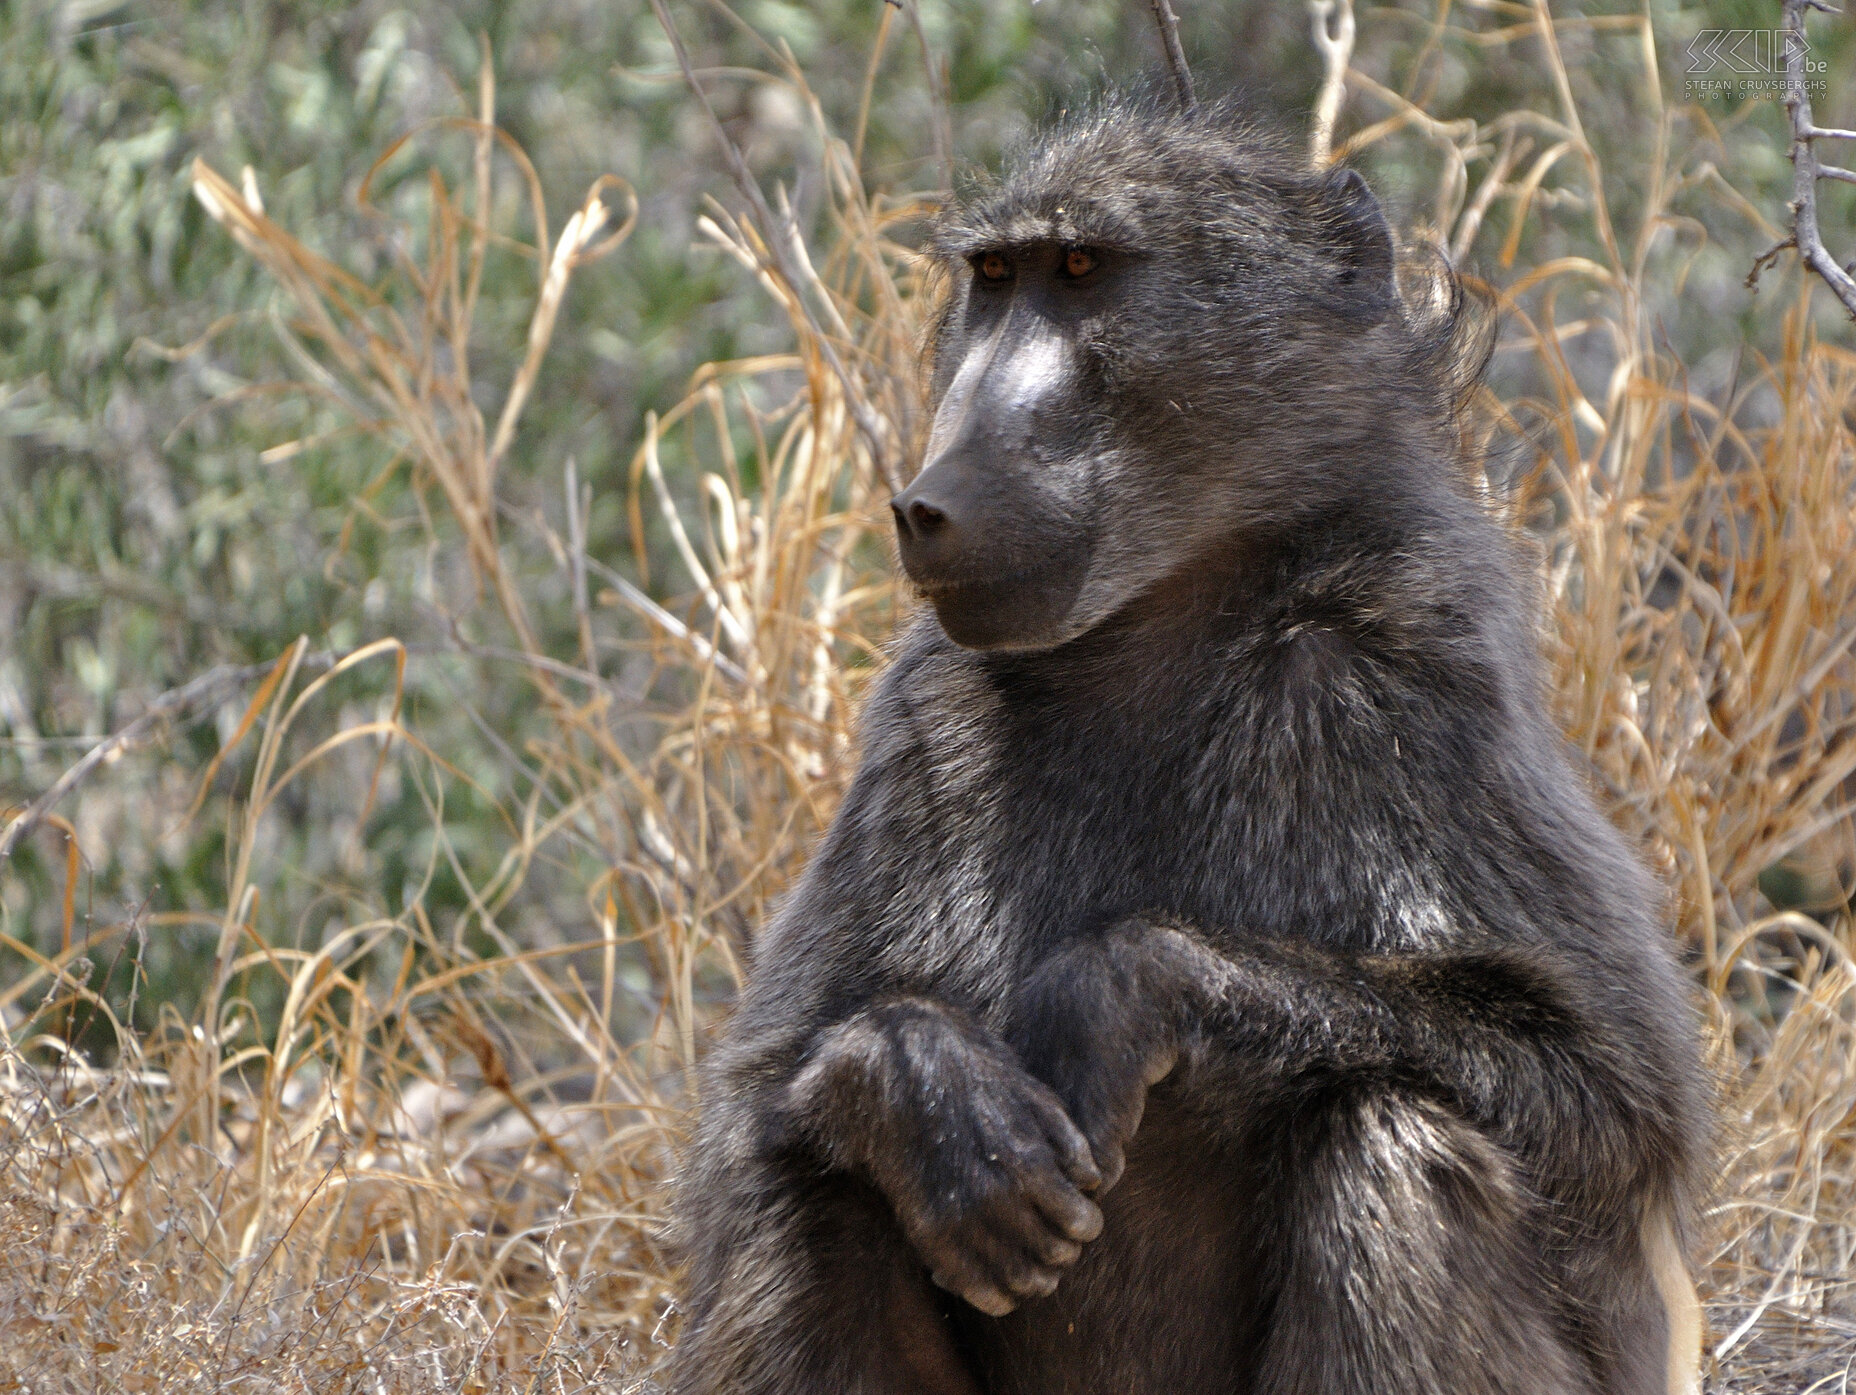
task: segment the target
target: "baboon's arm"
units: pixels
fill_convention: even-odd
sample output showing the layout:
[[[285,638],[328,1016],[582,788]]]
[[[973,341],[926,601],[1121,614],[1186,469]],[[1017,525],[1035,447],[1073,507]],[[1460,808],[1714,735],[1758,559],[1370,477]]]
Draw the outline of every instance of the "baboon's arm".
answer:
[[[1301,944],[1254,942],[1213,947],[1189,928],[1135,921],[1065,947],[1035,972],[1021,997],[1011,1034],[1031,1071],[1052,1085],[1090,1141],[1105,1172],[1119,1170],[1119,1151],[1138,1119],[1146,1079],[1177,1056],[1179,1089],[1211,1111],[1255,1097],[1258,1085],[1317,1093],[1339,1087],[1397,1089],[1437,1100],[1537,1167],[1564,1173],[1555,1158],[1610,1189],[1623,1187],[1658,1156],[1681,1156],[1681,1119],[1659,1088],[1654,1067],[1580,1006],[1575,985],[1538,951],[1443,952],[1427,955],[1342,955]]]
[[[823,1181],[874,1187],[936,1282],[990,1314],[1054,1289],[1061,1271],[1101,1229],[1101,1213],[1086,1194],[1102,1181],[1090,1149],[1050,1088],[1031,1075],[997,1033],[959,1004],[985,995],[922,963],[937,933],[958,932],[947,859],[959,855],[935,831],[940,816],[921,774],[931,765],[906,722],[893,715],[871,739],[863,765],[821,848],[758,947],[754,975],[707,1073],[705,1110],[688,1212],[710,1211],[731,1233]],[[984,965],[987,980],[1009,984],[1010,947],[984,941],[965,945],[964,966]],[[711,1230],[698,1214],[687,1227],[695,1235]]]

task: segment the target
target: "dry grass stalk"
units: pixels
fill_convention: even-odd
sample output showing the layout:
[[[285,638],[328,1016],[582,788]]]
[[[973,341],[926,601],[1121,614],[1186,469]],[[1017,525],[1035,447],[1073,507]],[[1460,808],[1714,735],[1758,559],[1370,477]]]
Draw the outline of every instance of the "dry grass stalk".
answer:
[[[417,897],[399,916],[360,916],[313,952],[282,950],[261,931],[261,827],[281,789],[343,743],[394,744],[439,817],[450,770],[396,714],[308,743],[299,737],[334,671],[298,689],[298,645],[259,690],[231,746],[257,732],[252,775],[233,828],[232,881],[207,1008],[144,1039],[119,1029],[120,1064],[94,1070],[40,1029],[70,1005],[111,1017],[87,982],[92,956],[112,940],[167,931],[162,917],[115,927],[50,959],[8,939],[37,969],[0,992],[0,1249],[0,1388],[331,1389],[612,1389],[660,1350],[667,1314],[660,1197],[715,986],[735,972],[735,948],[829,815],[853,750],[847,714],[892,622],[871,456],[854,441],[858,411],[912,431],[917,272],[884,231],[911,210],[874,201],[795,70],[790,75],[819,124],[837,234],[822,260],[797,247],[804,285],[783,280],[758,231],[717,211],[708,233],[753,268],[795,325],[794,353],[705,369],[686,400],[650,425],[633,474],[667,511],[694,601],[681,619],[586,553],[577,492],[565,539],[537,524],[576,596],[577,662],[544,653],[498,536],[496,483],[574,268],[615,246],[630,224],[602,238],[604,180],[550,247],[534,173],[495,128],[487,78],[477,120],[445,123],[472,141],[476,213],[466,216],[434,173],[419,227],[387,231],[388,247],[425,246],[382,287],[365,286],[266,218],[258,191],[196,166],[200,199],[287,291],[294,317],[284,331],[304,388],[338,405],[438,487],[448,509],[435,525],[461,540],[541,698],[549,732],[531,745],[526,795],[506,807],[510,844],[497,867],[470,869],[437,844],[472,900],[465,923],[434,927]],[[494,429],[469,396],[468,349],[483,260],[509,242],[487,227],[498,146],[509,153],[529,194],[541,277],[525,353]],[[588,935],[525,952],[498,923],[538,862],[581,848]],[[616,644],[646,652],[671,715],[651,718],[603,677],[598,660]],[[284,985],[282,1021],[261,1043],[245,996],[258,975]],[[674,447],[699,485],[695,508],[673,496],[658,456]],[[655,1025],[638,1039],[614,1037],[629,997],[650,999]],[[621,951],[640,941],[649,953],[648,985],[621,981]],[[343,669],[405,654],[391,641],[345,660]],[[467,931],[500,947],[485,957],[467,950]],[[827,366],[823,332],[855,379]],[[871,394],[853,412],[846,381]]]
[[[740,945],[831,813],[854,752],[849,717],[894,621],[868,417],[905,444],[919,431],[913,351],[931,292],[885,231],[903,213],[866,194],[853,146],[832,136],[796,65],[774,56],[815,121],[831,205],[830,236],[808,249],[785,217],[711,215],[703,230],[761,281],[794,329],[793,354],[705,369],[684,401],[649,424],[632,469],[641,566],[646,508],[663,520],[690,600],[666,608],[587,554],[578,479],[568,473],[566,536],[532,525],[571,583],[577,655],[542,650],[498,538],[496,482],[573,267],[600,250],[600,188],[551,248],[532,172],[510,151],[531,193],[540,301],[503,419],[488,429],[463,372],[483,258],[492,252],[493,93],[486,76],[471,123],[476,212],[467,218],[433,177],[421,263],[402,261],[396,292],[361,285],[267,220],[257,196],[201,168],[201,198],[291,295],[302,378],[426,472],[513,636],[547,718],[507,809],[506,855],[487,871],[434,844],[471,897],[459,923],[434,925],[416,896],[399,916],[358,914],[314,951],[284,950],[263,928],[258,834],[276,793],[339,742],[388,743],[440,813],[450,772],[396,713],[309,748],[291,734],[314,711],[327,679],[297,687],[294,650],[247,713],[261,740],[234,836],[235,870],[209,1012],[121,1042],[116,1066],[94,1068],[48,1030],[71,1005],[109,1017],[87,980],[97,940],[48,957],[8,941],[38,967],[0,993],[0,1389],[618,1390],[673,1334],[660,1214],[690,1077]],[[1557,99],[1550,109],[1444,120],[1353,66],[1345,88],[1371,117],[1335,146],[1336,157],[1388,140],[1419,141],[1440,157],[1431,235],[1462,255],[1505,213],[1510,351],[1532,362],[1532,394],[1489,406],[1488,424],[1524,443],[1530,468],[1488,497],[1542,540],[1549,649],[1566,724],[1675,888],[1677,918],[1715,1022],[1727,1118],[1723,1195],[1705,1238],[1714,1386],[1734,1390],[1836,1389],[1856,1336],[1848,1276],[1856,1237],[1856,979],[1850,970],[1851,777],[1856,770],[1856,358],[1813,339],[1801,302],[1775,359],[1757,362],[1725,401],[1694,393],[1647,312],[1668,280],[1654,237],[1705,173],[1672,152],[1676,115],[1661,108],[1632,186],[1648,193],[1630,228],[1614,222],[1556,39],[1558,21],[1542,3],[1439,10],[1426,47],[1542,42]],[[550,859],[583,877],[586,934],[521,949],[500,922],[537,867]],[[670,715],[647,717],[600,670],[615,642],[647,653]],[[1577,220],[1594,254],[1518,264],[1528,231],[1552,219]],[[1822,905],[1775,909],[1759,879],[1777,862],[1816,883]],[[285,986],[282,1022],[261,1041],[245,998],[259,975]],[[1649,22],[1629,15],[1594,31],[1637,48],[1657,93]],[[1555,309],[1574,290],[1596,293],[1596,309],[1569,325]],[[646,984],[624,981],[620,953],[637,945],[651,965]],[[621,1031],[627,995],[651,1005],[645,1031]],[[156,915],[114,928],[126,942],[170,927]],[[404,660],[389,641],[351,664]]]

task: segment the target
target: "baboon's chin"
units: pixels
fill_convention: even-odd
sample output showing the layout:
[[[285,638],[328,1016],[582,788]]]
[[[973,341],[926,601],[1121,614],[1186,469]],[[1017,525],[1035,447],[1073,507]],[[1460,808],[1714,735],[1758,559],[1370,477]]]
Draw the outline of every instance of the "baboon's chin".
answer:
[[[1052,626],[1026,625],[1025,617],[999,612],[977,614],[971,611],[946,608],[936,605],[936,613],[946,634],[957,644],[968,649],[998,651],[1050,649],[1074,636],[1071,629],[1061,624]]]
[[[967,566],[942,570],[912,563],[907,550],[903,555],[904,569],[917,592],[932,605],[947,636],[962,647],[979,650],[1024,650],[1054,647],[1077,634],[1073,613],[1090,570],[1088,549],[1081,546],[1052,548],[1050,554],[1028,564],[1001,568],[990,558],[963,559]],[[977,561],[987,568],[976,575],[970,568]]]
[[[1070,585],[1051,587],[1029,587],[1019,584],[970,583],[957,586],[926,586],[919,588],[934,608],[944,631],[957,645],[974,650],[1034,650],[1054,647],[1074,637],[1079,631],[1074,612],[1077,587]]]

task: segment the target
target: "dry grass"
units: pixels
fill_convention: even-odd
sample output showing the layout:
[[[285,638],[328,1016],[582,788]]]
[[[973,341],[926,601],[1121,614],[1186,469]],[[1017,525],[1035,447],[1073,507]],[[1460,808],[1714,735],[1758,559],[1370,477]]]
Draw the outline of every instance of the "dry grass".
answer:
[[[387,701],[376,719],[317,742],[302,736],[339,672],[377,666],[390,692],[406,653],[383,640],[311,679],[299,644],[256,693],[238,736],[249,774],[230,829],[234,870],[206,1009],[143,1037],[119,1029],[120,1059],[101,1069],[67,1051],[59,1034],[70,1010],[112,1011],[87,985],[99,938],[49,958],[7,940],[38,967],[0,992],[0,1390],[567,1391],[627,1388],[675,1334],[660,1219],[693,1067],[747,935],[829,817],[854,754],[849,717],[895,620],[868,416],[905,444],[918,429],[913,349],[929,294],[886,230],[909,212],[867,194],[849,142],[828,131],[791,60],[769,53],[815,118],[833,218],[822,246],[768,253],[777,229],[717,213],[704,230],[758,276],[795,331],[791,356],[708,368],[678,408],[650,424],[634,467],[634,519],[661,518],[690,603],[666,611],[585,552],[585,496],[567,469],[563,530],[526,518],[523,539],[504,541],[495,485],[574,269],[617,243],[599,186],[552,243],[531,172],[495,127],[487,77],[477,118],[428,135],[466,145],[469,208],[434,173],[391,246],[410,249],[384,286],[362,286],[265,218],[257,191],[198,169],[199,197],[290,294],[289,346],[305,389],[340,404],[440,501],[429,526],[466,548],[492,621],[521,661],[548,734],[520,754],[526,782],[502,801],[510,837],[498,865],[475,868],[434,844],[470,893],[468,914],[434,925],[416,897],[400,916],[357,916],[313,951],[282,949],[260,932],[262,828],[280,792],[346,745],[397,763],[440,810],[455,773]],[[1686,116],[1661,108],[1632,187],[1649,192],[1631,228],[1614,223],[1563,72],[1557,108],[1443,123],[1356,69],[1347,78],[1359,125],[1340,153],[1385,141],[1416,143],[1441,157],[1431,236],[1466,251],[1492,216],[1577,223],[1597,255],[1561,258],[1513,274],[1506,351],[1533,387],[1487,411],[1490,431],[1524,445],[1520,475],[1488,497],[1542,539],[1550,652],[1566,725],[1667,877],[1712,1023],[1723,1084],[1723,1192],[1703,1240],[1712,1381],[1719,1390],[1840,1390],[1856,1351],[1856,975],[1851,972],[1852,772],[1856,772],[1856,356],[1813,339],[1801,291],[1777,356],[1748,362],[1730,398],[1704,399],[1652,331],[1654,301],[1680,284],[1655,239],[1707,174],[1675,145]],[[489,226],[510,167],[529,196],[538,299],[515,381],[493,426],[472,398],[468,348],[481,264],[513,241]],[[577,879],[591,933],[576,942],[518,947],[501,922],[541,868]],[[519,546],[553,559],[573,612],[549,620],[578,643],[550,653],[508,558]],[[1816,904],[1775,911],[1759,881],[1777,863],[1816,889]],[[601,661],[615,638],[648,660],[648,708]],[[261,978],[286,987],[281,1023],[260,1038],[249,998]],[[1511,15],[1495,43],[1554,36],[1543,5]],[[147,914],[105,931],[125,944],[170,930],[175,918]],[[674,448],[694,501],[674,496],[659,455]],[[1575,325],[1555,313],[1576,286],[1584,313]],[[1626,22],[1607,42],[1649,44]]]

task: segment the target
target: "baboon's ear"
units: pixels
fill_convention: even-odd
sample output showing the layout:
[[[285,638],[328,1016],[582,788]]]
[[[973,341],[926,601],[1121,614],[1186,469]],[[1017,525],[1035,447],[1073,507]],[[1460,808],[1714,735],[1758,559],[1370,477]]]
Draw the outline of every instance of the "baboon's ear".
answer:
[[[1391,235],[1380,205],[1362,177],[1351,169],[1338,169],[1328,177],[1324,191],[1333,215],[1333,228],[1341,265],[1338,302],[1346,315],[1365,322],[1376,322],[1385,316],[1392,302],[1395,252]]]

